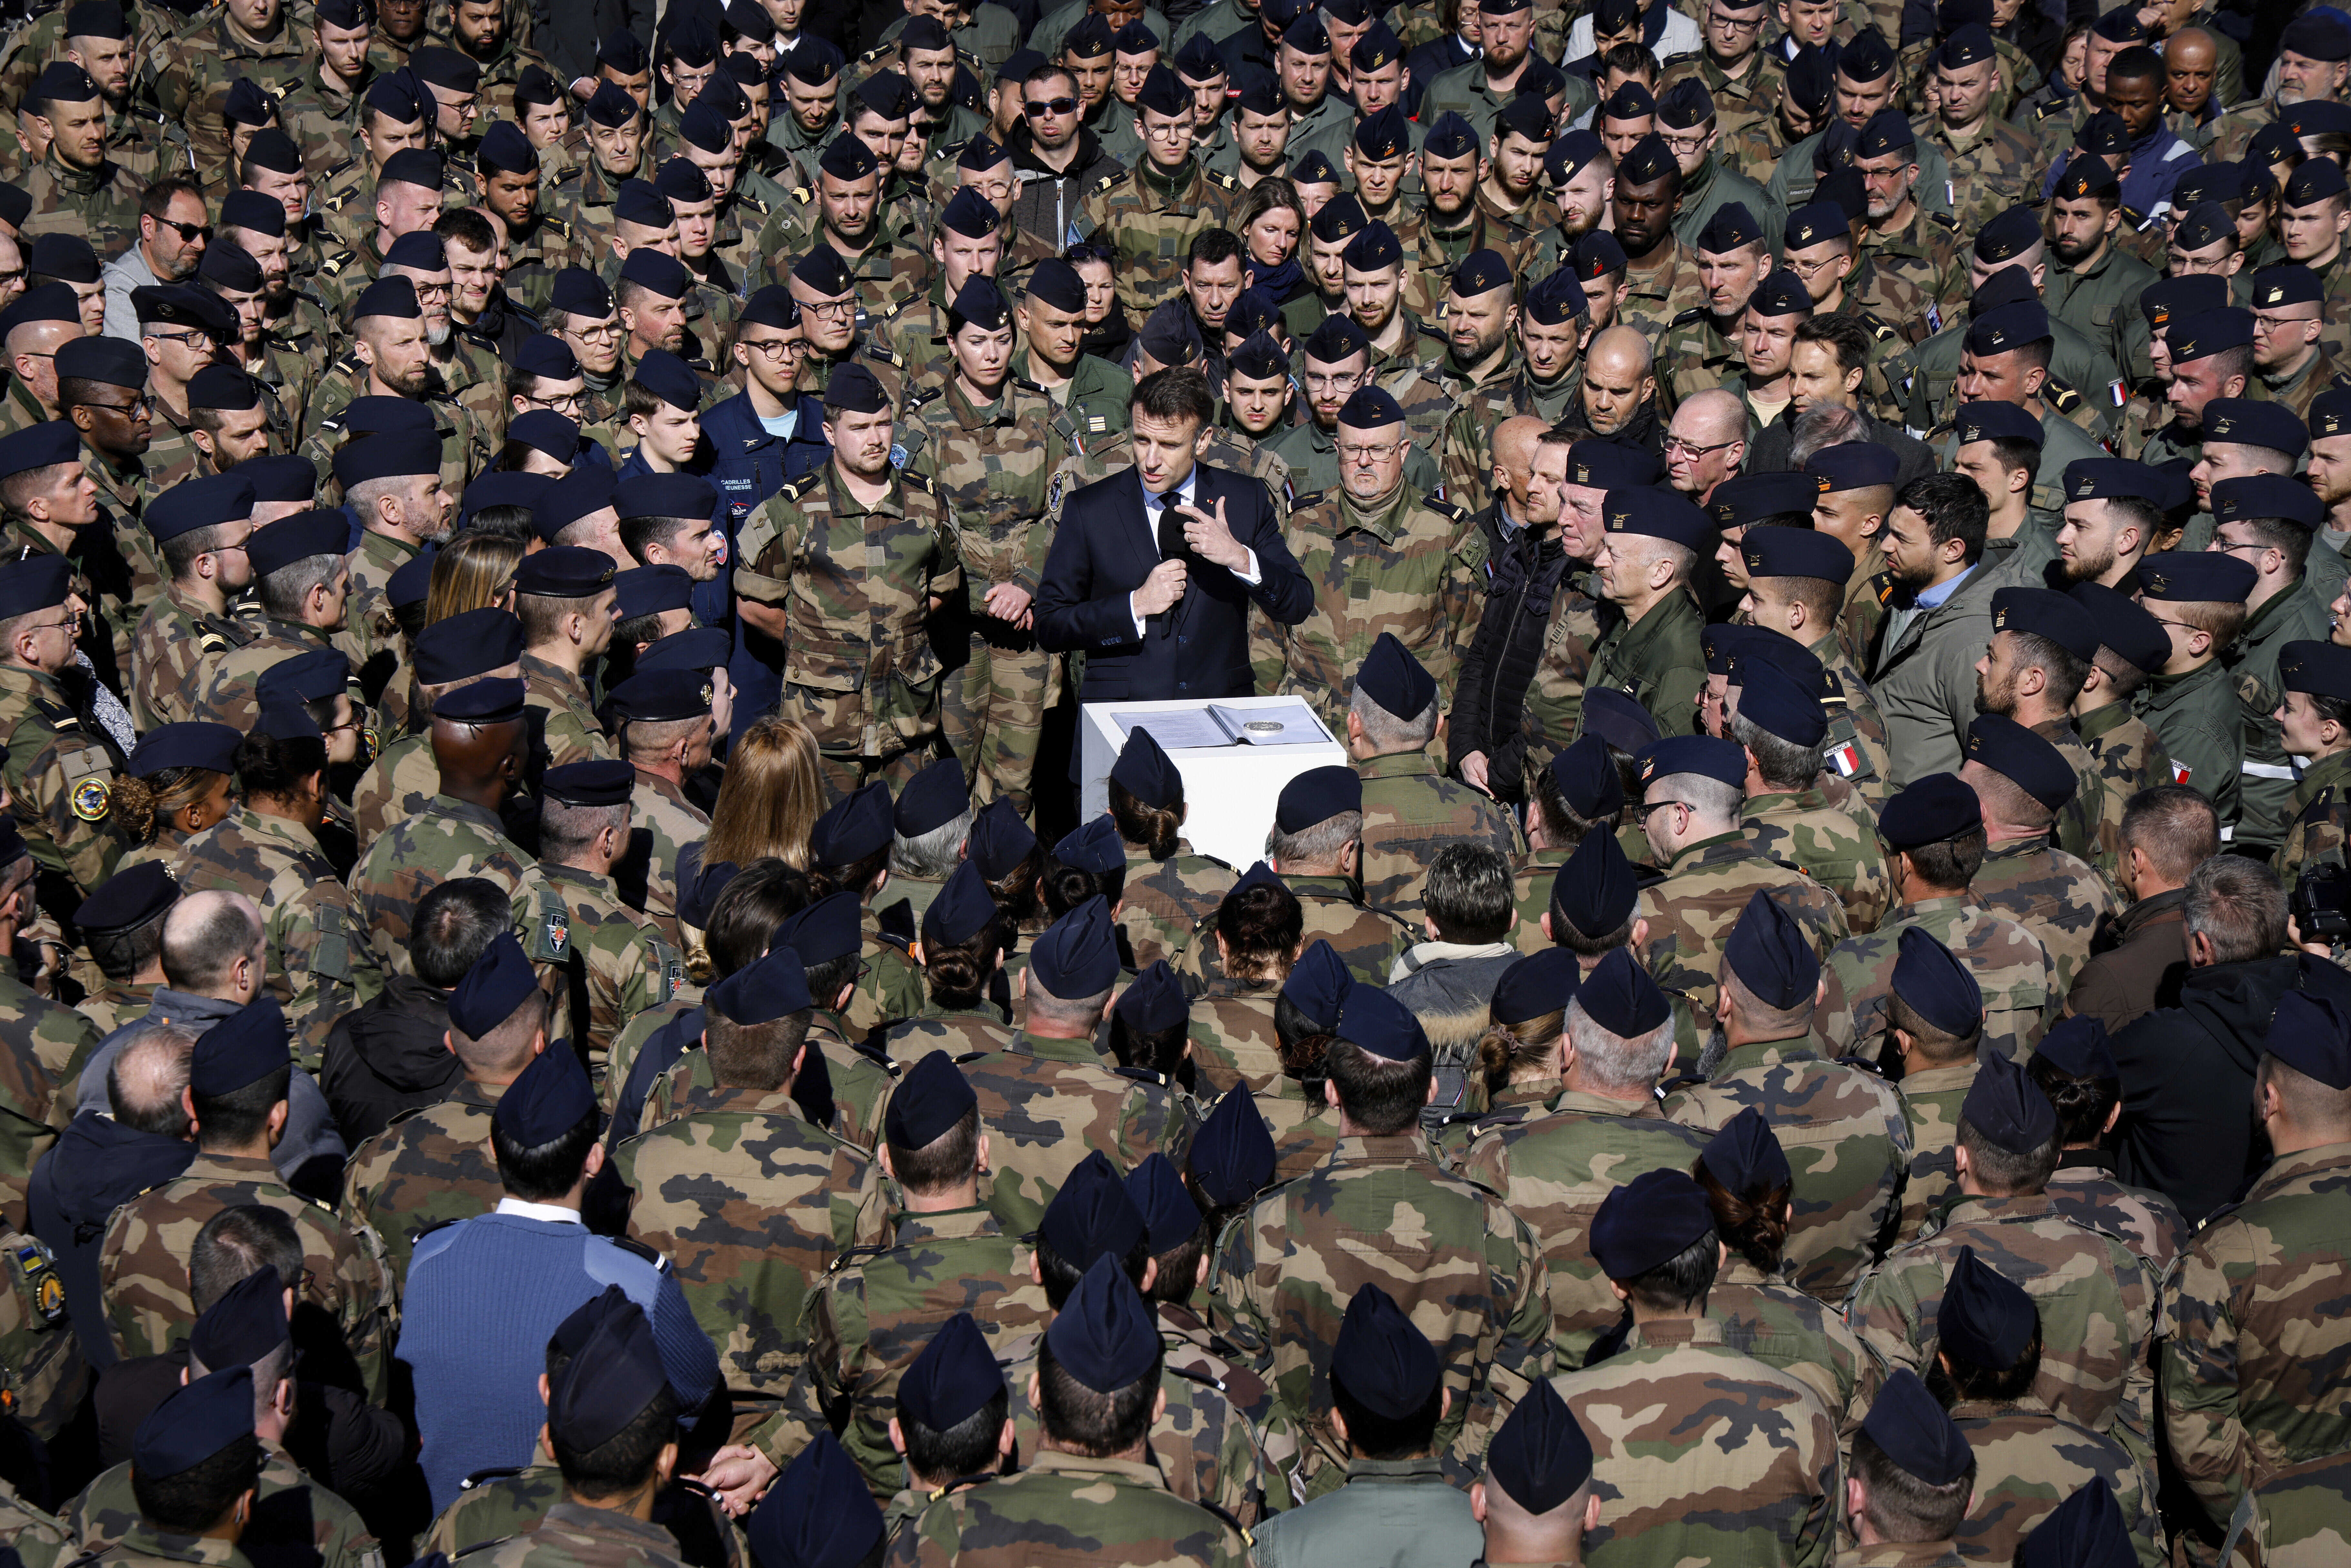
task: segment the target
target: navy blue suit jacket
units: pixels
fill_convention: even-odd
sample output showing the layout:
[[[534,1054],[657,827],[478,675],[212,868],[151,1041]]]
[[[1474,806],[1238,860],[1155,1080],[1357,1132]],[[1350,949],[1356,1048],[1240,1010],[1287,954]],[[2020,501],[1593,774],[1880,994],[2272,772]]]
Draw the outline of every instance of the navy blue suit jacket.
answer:
[[[1132,468],[1088,486],[1068,497],[1046,564],[1034,610],[1037,643],[1047,651],[1086,653],[1082,702],[1228,697],[1253,695],[1246,619],[1252,600],[1280,624],[1298,624],[1312,610],[1312,590],[1284,543],[1272,501],[1260,480],[1203,465],[1196,468],[1194,506],[1209,513],[1221,497],[1233,538],[1256,554],[1260,581],[1249,586],[1221,567],[1196,562],[1183,600],[1170,611],[1146,619],[1144,636],[1137,639],[1127,598],[1160,562],[1155,526],[1147,521],[1140,479]]]

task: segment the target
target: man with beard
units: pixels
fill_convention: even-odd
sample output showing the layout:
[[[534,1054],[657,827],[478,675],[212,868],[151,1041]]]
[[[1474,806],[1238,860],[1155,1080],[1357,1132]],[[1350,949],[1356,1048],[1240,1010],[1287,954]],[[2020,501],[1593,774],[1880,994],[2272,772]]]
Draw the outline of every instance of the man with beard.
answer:
[[[1622,616],[1617,627],[1594,649],[1586,685],[1611,687],[1631,695],[1647,710],[1665,737],[1696,733],[1698,695],[1708,678],[1698,636],[1702,622],[1695,601],[1685,590],[1709,533],[1708,520],[1696,504],[1679,496],[1636,489],[1611,489],[1602,507],[1606,532],[1594,558],[1599,591]]]
[[[1577,240],[1597,228],[1607,213],[1614,181],[1614,162],[1594,131],[1571,129],[1552,142],[1543,156],[1543,170],[1550,182],[1557,218],[1550,228],[1541,231],[1523,262],[1529,271],[1541,271],[1561,265]]]
[[[2314,595],[2332,606],[2339,601],[2346,578],[2346,549],[2351,547],[2351,390],[2329,388],[2314,399],[2306,420],[2310,442],[2306,479],[2327,512],[2323,525],[2314,531],[2314,547],[2307,563]],[[2351,613],[2338,612],[2337,634],[2351,646]]]
[[[1683,80],[1698,80],[1713,102],[1723,106],[1722,122],[1730,132],[1772,114],[1783,68],[1776,53],[1763,48],[1763,28],[1767,18],[1763,0],[1712,0],[1702,20],[1702,47],[1699,51],[1667,63],[1657,82],[1661,103],[1666,92]]]
[[[310,426],[300,451],[324,471],[334,449],[351,433],[345,419],[349,405],[360,398],[392,398],[417,404],[431,420],[442,451],[442,478],[448,492],[458,495],[475,474],[488,467],[494,455],[481,426],[465,408],[436,389],[424,310],[411,278],[403,276],[384,277],[368,287],[353,306],[353,346],[348,358],[336,368],[349,376],[350,396],[321,385],[305,413]]]
[[[2294,642],[2324,638],[2327,613],[2304,578],[2310,538],[2325,517],[2322,502],[2289,471],[2220,479],[2211,486],[2210,503],[2216,530],[2211,549],[2252,563],[2258,577],[2246,601],[2249,612],[2240,634],[2223,657],[2241,702],[2245,758],[2242,767],[2241,811],[2234,843],[2265,855],[2283,845],[2289,824],[2296,773],[2274,715],[2286,695],[2278,677],[2282,652]],[[2248,403],[2245,410],[2277,413],[2272,405]]]
[[[840,103],[841,56],[828,45],[796,47],[786,57],[780,83],[787,112],[772,119],[765,139],[786,155],[790,165],[784,172],[789,183],[812,188],[817,161],[836,132]],[[596,121],[596,99],[590,99],[589,120]]]
[[[1762,430],[1750,447],[1750,471],[1771,471],[1794,465],[1795,420],[1816,407],[1836,404],[1855,413],[1861,423],[1858,439],[1882,445],[1895,453],[1898,463],[1897,486],[1935,472],[1937,465],[1931,450],[1893,425],[1876,420],[1862,406],[1861,391],[1866,374],[1872,340],[1866,328],[1853,316],[1814,314],[1797,326],[1790,353],[1790,402],[1778,420]]]
[[[1704,305],[1674,319],[1659,341],[1658,357],[1669,366],[1667,387],[1670,402],[1677,405],[1696,392],[1722,385],[1739,372],[1742,351],[1738,340],[1749,302],[1770,261],[1761,229],[1745,204],[1733,202],[1718,208],[1702,231],[1694,236],[1698,268],[1707,295]]]
[[[430,370],[434,386],[464,407],[486,432],[502,428],[504,368],[494,351],[479,349],[458,335],[453,316],[454,281],[445,240],[429,229],[402,235],[388,251],[381,277],[409,278],[423,309]]]
[[[1403,255],[1395,235],[1384,223],[1374,221],[1357,233],[1343,252],[1347,315],[1366,340],[1371,381],[1396,399],[1411,425],[1413,449],[1424,458],[1434,459],[1454,410],[1453,402],[1436,382],[1434,362],[1425,358],[1429,349],[1421,322],[1403,304]]]
[[[506,296],[534,313],[545,307],[554,274],[575,260],[585,249],[566,224],[545,214],[541,204],[541,163],[539,155],[512,121],[497,120],[484,131],[475,158],[481,183],[481,204],[504,229],[503,261],[497,282]]]
[[[1516,96],[1530,68],[1534,22],[1531,0],[1464,0],[1464,9],[1474,4],[1480,33],[1480,57],[1438,75],[1426,85],[1416,115],[1423,124],[1432,124],[1448,112],[1460,114],[1470,122],[1478,141],[1490,135],[1499,109]]]
[[[1505,105],[1498,116],[1489,144],[1484,175],[1477,185],[1476,198],[1480,213],[1492,220],[1536,235],[1556,228],[1560,221],[1559,208],[1541,189],[1545,156],[1558,127],[1547,100],[1532,94],[1522,94]]]
[[[1682,176],[1677,161],[1662,138],[1653,134],[1644,138],[1618,165],[1612,199],[1614,235],[1625,256],[1627,293],[1617,308],[1617,319],[1655,339],[1687,311],[1702,308],[1708,293],[1696,265],[1676,238],[1673,225],[1680,206]]]
[[[1962,403],[2001,402],[2015,405],[2040,426],[2043,470],[2055,474],[2075,460],[2107,455],[2105,449],[2055,407],[2048,373],[2054,341],[2049,310],[2037,300],[2026,299],[1973,315],[1967,328],[1954,394]],[[2054,497],[2043,497],[2033,503],[2045,511]]]
[[[1991,30],[1972,22],[1952,30],[1932,54],[1936,109],[1922,134],[1941,150],[1949,172],[1951,204],[1962,235],[2010,207],[2032,200],[2032,175],[2043,160],[2031,138],[1994,113],[1994,99],[2001,84],[2001,60]]]
[[[1479,249],[1466,256],[1452,271],[1448,289],[1441,303],[1447,353],[1436,365],[1437,383],[1458,403],[1505,382],[1516,368],[1513,331],[1520,311],[1514,298],[1518,282],[1509,260],[1494,249]]]
[[[1309,221],[1301,242],[1300,258],[1314,292],[1315,302],[1323,316],[1347,313],[1343,256],[1347,246],[1369,223],[1358,197],[1351,192],[1334,194]]]
[[[1043,389],[1068,415],[1081,438],[1090,445],[1125,428],[1133,382],[1125,371],[1112,362],[1080,351],[1085,328],[1085,284],[1071,265],[1056,257],[1040,262],[1028,279],[1024,297],[1014,311],[1022,339],[1012,359],[1012,374]]]
[[[1309,418],[1271,435],[1265,445],[1289,465],[1296,495],[1321,494],[1339,490],[1342,477],[1337,439],[1339,415],[1357,392],[1375,381],[1370,362],[1370,344],[1360,327],[1345,316],[1330,316],[1302,344],[1300,361]],[[1410,489],[1435,492],[1441,485],[1441,475],[1427,448],[1413,440],[1401,459]]]
[[[2163,477],[2143,465],[2113,457],[2075,461],[2064,470],[2064,521],[2057,532],[2059,569],[2067,585],[2090,582],[2128,592],[2137,590],[2137,569],[2165,526]]]
[[[274,441],[280,450],[291,449],[313,380],[304,361],[291,350],[269,338],[266,318],[266,286],[257,263],[239,247],[223,242],[209,248],[198,272],[198,285],[214,296],[234,321],[234,330],[219,342],[220,363],[249,378],[263,392],[265,444]],[[192,392],[191,413],[197,409]],[[204,419],[198,414],[199,431]]]
[[[2212,123],[2206,155],[2208,162],[2241,159],[2249,141],[2261,128],[2274,120],[2280,110],[2300,103],[2342,101],[2351,75],[2351,29],[2332,13],[2297,16],[2283,28],[2274,66],[2278,84],[2272,99],[2249,101],[2229,110]]]
[[[110,336],[135,340],[136,322],[131,319],[129,298],[133,287],[184,280],[193,274],[204,250],[207,214],[202,190],[191,177],[175,175],[152,182],[141,197],[138,237],[133,246],[101,267],[107,299],[106,333]]]
[[[2074,795],[2056,808],[2053,834],[2056,847],[2114,875],[2122,852],[2122,821],[2133,790],[2107,783],[2095,757],[2075,729],[2070,711],[2091,671],[2100,641],[2098,631],[2084,606],[2062,592],[2021,583],[2001,588],[1991,598],[1992,633],[1977,665],[1977,712],[2008,717],[2050,743],[2079,780]]]
[[[1960,264],[1958,221],[1944,212],[1929,212],[1916,197],[1919,170],[1917,134],[1899,110],[1881,110],[1862,128],[1852,167],[1862,175],[1868,207],[1858,245],[1875,272],[1913,285],[1928,299],[1946,306],[1965,296],[1964,269]]]
[[[2253,364],[2252,312],[2232,305],[2191,317],[2175,318],[2168,327],[2164,342],[2172,380],[2164,393],[2169,422],[2147,434],[2135,453],[2126,452],[2150,466],[2182,457],[2192,464],[2202,457],[2204,408],[2216,398],[2242,398]],[[2126,443],[2133,433],[2124,432]]]
[[[1013,148],[1020,183],[1011,209],[1013,219],[1024,232],[1035,234],[1058,246],[1078,243],[1088,231],[1081,203],[1102,180],[1119,174],[1122,166],[1103,151],[1098,136],[1082,123],[1074,76],[1064,65],[1040,65],[1019,84],[1019,97],[1024,117],[1025,135],[1016,131]]]
[[[914,91],[927,153],[934,154],[986,129],[986,121],[977,112],[954,101],[953,95],[957,62],[956,44],[938,19],[928,16],[911,16],[897,40],[899,68]]]
[[[342,451],[352,455],[337,465],[346,504],[358,515],[362,528],[359,548],[350,553],[350,622],[355,626],[372,619],[376,611],[387,609],[391,577],[426,547],[445,544],[455,532],[456,497],[444,488],[438,467],[428,467],[435,453],[422,442],[396,437],[366,436],[347,444]]]
[[[1488,216],[1478,205],[1477,192],[1486,167],[1477,133],[1467,120],[1458,115],[1440,119],[1428,128],[1418,162],[1424,194],[1417,208],[1391,222],[1402,251],[1404,299],[1412,313],[1426,319],[1440,308],[1455,267],[1473,252],[1494,249],[1513,266],[1531,248],[1531,235],[1513,224]]]
[[[1966,476],[1930,473],[1902,486],[1886,526],[1886,583],[1894,592],[1871,686],[1886,722],[1896,789],[1934,773],[1957,773],[1962,761],[1962,738],[1975,713],[1976,662],[1991,636],[1993,574],[1980,566],[1988,507],[1980,488]]]
[[[1331,137],[1343,135],[1356,117],[1351,106],[1331,91],[1333,46],[1320,9],[1306,12],[1286,28],[1276,55],[1276,76],[1281,101],[1290,117],[1290,136],[1302,144],[1329,144]]]
[[[1517,311],[1517,351],[1502,371],[1465,392],[1447,427],[1440,458],[1447,495],[1465,506],[1488,494],[1494,460],[1489,445],[1490,433],[1504,417],[1535,415],[1547,425],[1558,425],[1579,404],[1583,346],[1591,330],[1589,308],[1583,289],[1570,270],[1562,267],[1534,285]]]
[[[1823,127],[1832,112],[1834,98],[1834,68],[1822,47],[1808,43],[1800,46],[1784,68],[1773,111],[1723,135],[1720,152],[1729,166],[1759,184],[1769,184],[1782,159]]]
[[[1353,193],[1365,218],[1393,223],[1402,220],[1401,193],[1414,150],[1425,144],[1425,132],[1406,120],[1401,110],[1393,105],[1359,120],[1344,150],[1343,162],[1354,186]]]
[[[2052,315],[2067,322],[2105,353],[2116,367],[2125,367],[2147,361],[2146,328],[2136,305],[2143,290],[2157,279],[2153,269],[2116,245],[2121,220],[2120,187],[2105,160],[2085,154],[2072,160],[2051,191],[2048,245],[2059,266],[2047,276],[2045,287]]]
[[[498,228],[479,209],[463,208],[444,213],[431,232],[444,243],[452,278],[451,315],[453,325],[466,346],[494,368],[508,363],[523,343],[538,332],[538,319],[509,298],[500,278]]]
[[[1674,224],[1677,238],[1685,245],[1694,244],[1719,211],[1730,204],[1744,205],[1753,221],[1772,222],[1777,216],[1761,187],[1718,157],[1719,122],[1715,105],[1700,83],[1687,78],[1659,94],[1656,130],[1675,157],[1682,177],[1681,204]]]
[[[379,71],[369,49],[376,21],[373,0],[322,0],[313,11],[312,59],[280,101],[279,114],[286,130],[303,150],[306,165],[318,172],[342,160],[361,100]]]

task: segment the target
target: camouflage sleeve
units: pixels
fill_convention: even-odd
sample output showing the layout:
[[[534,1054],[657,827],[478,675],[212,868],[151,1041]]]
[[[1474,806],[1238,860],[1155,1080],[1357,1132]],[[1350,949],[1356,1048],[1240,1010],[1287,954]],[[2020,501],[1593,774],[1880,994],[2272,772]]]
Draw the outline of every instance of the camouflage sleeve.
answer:
[[[1023,560],[1011,578],[1012,583],[1034,599],[1039,590],[1055,529],[1041,517],[1032,520],[1023,532]],[[1055,420],[1047,426],[1044,434],[1045,455],[1036,471],[1050,475],[1072,455],[1061,421]]]
[[[9,741],[5,779],[15,796],[18,820],[35,830],[26,835],[28,848],[43,868],[64,874],[86,895],[109,878],[122,849],[111,819],[111,777],[104,750],[72,735],[62,738],[33,723],[20,723]]]
[[[1483,569],[1486,552],[1483,535],[1473,520],[1465,522],[1452,547],[1443,592],[1443,613],[1449,629],[1450,648],[1467,651],[1474,643],[1485,600]],[[1458,674],[1458,658],[1447,659],[1447,687]],[[1448,689],[1439,693],[1444,712],[1452,709],[1453,691]]]
[[[1556,1371],[1552,1312],[1548,1291],[1548,1272],[1540,1245],[1528,1226],[1497,1200],[1490,1205],[1489,1256],[1507,1309],[1489,1370],[1489,1386],[1503,1409],[1513,1408],[1532,1383],[1551,1377]]]
[[[314,1069],[322,1059],[327,1032],[336,1019],[383,988],[383,977],[371,946],[359,936],[364,927],[352,897],[344,884],[324,879],[308,884],[272,910],[272,946],[292,995],[287,1011],[296,1031],[298,1052],[306,1067]]]
[[[766,603],[780,604],[784,600],[801,539],[798,510],[782,494],[769,498],[746,519],[738,532],[734,586],[738,595]]]
[[[382,1405],[389,1396],[392,1349],[397,1332],[397,1301],[381,1240],[372,1228],[363,1223],[340,1227],[328,1211],[312,1210],[320,1228],[338,1230],[343,1244],[337,1248],[334,1289],[341,1298],[339,1320],[348,1344],[362,1375],[364,1391],[371,1404]]]
[[[1918,1296],[1908,1275],[1920,1268],[1932,1276],[1934,1288],[1939,1291],[1942,1273],[1932,1261],[1907,1262],[1893,1257],[1863,1277],[1855,1285],[1845,1308],[1845,1321],[1886,1371],[1920,1368],[1918,1340],[1919,1315]]]
[[[1123,1167],[1130,1170],[1156,1151],[1182,1168],[1196,1124],[1188,1100],[1171,1090],[1156,1095],[1141,1084],[1127,1095],[1119,1127],[1119,1157]]]
[[[962,590],[964,572],[961,547],[954,520],[946,503],[934,497],[932,502],[934,543],[928,560],[928,592],[934,599],[951,603]]]
[[[1214,1291],[1207,1302],[1212,1325],[1254,1369],[1263,1374],[1270,1368],[1274,1335],[1271,1331],[1270,1302],[1261,1291],[1254,1207],[1237,1217],[1228,1227],[1219,1250]]]
[[[2224,1218],[2181,1258],[2168,1297],[2171,1335],[2164,1348],[2163,1406],[2168,1456],[2213,1521],[2225,1523],[2253,1476],[2255,1456],[2249,1433],[2241,1416],[2237,1333],[2232,1315],[2236,1278],[2250,1276],[2256,1261],[2250,1240],[2239,1224]]]

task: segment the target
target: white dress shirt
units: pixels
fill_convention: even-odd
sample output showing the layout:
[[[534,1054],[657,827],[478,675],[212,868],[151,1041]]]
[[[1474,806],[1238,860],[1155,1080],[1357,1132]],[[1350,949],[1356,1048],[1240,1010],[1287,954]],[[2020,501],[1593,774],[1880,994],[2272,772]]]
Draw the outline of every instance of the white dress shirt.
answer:
[[[1157,552],[1160,498],[1143,480],[1138,467],[1135,471],[1143,498],[1146,528],[1154,550]],[[1176,490],[1167,493],[1167,504],[1172,507],[1192,507],[1196,505],[1195,491],[1199,470],[1196,463]],[[1245,584],[1255,586],[1261,582],[1259,565],[1254,551],[1244,548],[1248,558],[1246,570],[1233,573]],[[1135,608],[1135,593],[1130,592],[1129,606],[1137,639],[1145,636],[1145,617]]]

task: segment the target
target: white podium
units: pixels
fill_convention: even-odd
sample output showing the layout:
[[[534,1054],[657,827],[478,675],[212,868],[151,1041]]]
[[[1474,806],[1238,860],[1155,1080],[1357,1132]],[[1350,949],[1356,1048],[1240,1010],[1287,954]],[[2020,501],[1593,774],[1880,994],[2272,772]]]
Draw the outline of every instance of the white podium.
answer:
[[[1184,779],[1187,815],[1183,833],[1195,851],[1242,869],[1263,858],[1280,789],[1290,779],[1318,767],[1350,765],[1345,747],[1324,728],[1324,739],[1313,744],[1165,747]],[[1186,701],[1173,700],[1082,705],[1081,722],[1081,820],[1091,820],[1107,810],[1107,779],[1125,740],[1116,715],[1218,707],[1229,710],[1290,706],[1299,698],[1272,696]]]

